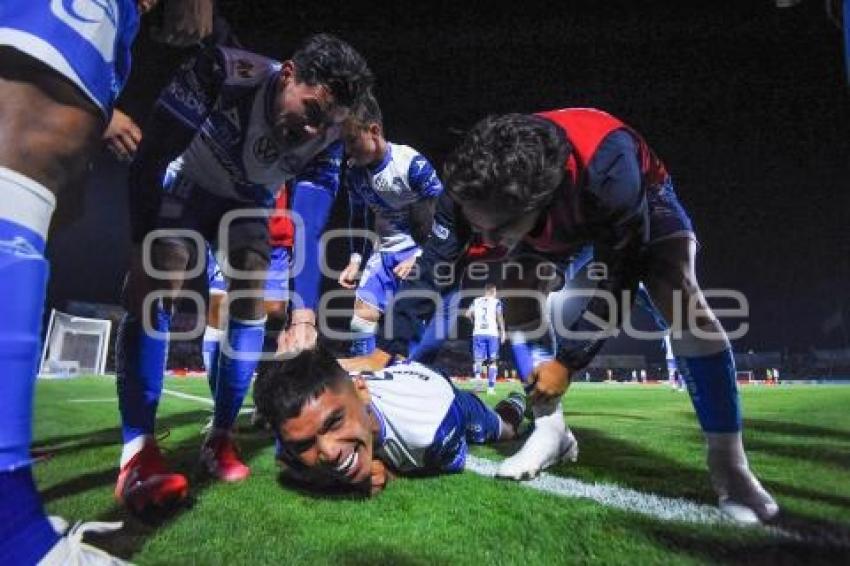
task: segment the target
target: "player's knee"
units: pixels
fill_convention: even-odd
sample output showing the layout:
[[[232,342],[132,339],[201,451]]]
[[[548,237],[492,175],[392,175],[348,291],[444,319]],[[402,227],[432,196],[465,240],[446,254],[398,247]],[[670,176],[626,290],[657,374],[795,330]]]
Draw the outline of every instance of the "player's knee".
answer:
[[[168,276],[156,278],[165,282],[166,286],[173,289],[181,287],[184,280],[186,270],[192,258],[190,248],[185,242],[175,239],[160,238],[155,240],[151,248],[150,266],[143,262],[142,268],[147,275],[150,267],[161,272],[165,272]]]
[[[373,323],[377,323],[380,317],[380,311],[369,305],[359,300],[355,302],[354,311],[354,316],[366,321]]]

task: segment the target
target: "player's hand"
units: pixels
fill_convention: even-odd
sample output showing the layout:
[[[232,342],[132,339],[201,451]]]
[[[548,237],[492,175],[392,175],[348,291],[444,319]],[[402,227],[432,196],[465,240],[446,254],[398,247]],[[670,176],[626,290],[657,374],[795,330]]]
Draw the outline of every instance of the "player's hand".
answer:
[[[568,387],[570,380],[570,374],[569,369],[558,361],[553,360],[544,362],[535,367],[529,380],[529,386],[531,389],[529,396],[529,404],[543,403],[554,399],[563,395]]]
[[[279,353],[294,355],[303,350],[313,348],[317,341],[318,336],[316,326],[316,319],[315,312],[311,309],[302,309],[293,309],[290,324],[279,343]]]
[[[110,152],[119,160],[123,162],[127,162],[131,161],[137,150],[142,137],[142,132],[138,125],[127,115],[116,108],[113,112],[112,117],[102,138]]]
[[[356,287],[359,276],[359,271],[360,264],[356,262],[350,262],[340,274],[338,282],[344,289],[353,289]]]
[[[403,280],[408,277],[416,262],[417,256],[414,255],[398,264],[393,270],[394,274],[400,279]]]
[[[373,458],[371,466],[370,496],[373,497],[377,495],[384,490],[392,477],[392,475],[386,466],[382,461]]]
[[[348,372],[375,371],[379,371],[385,368],[389,362],[391,358],[390,354],[376,347],[374,351],[367,355],[348,358],[343,358],[338,360],[340,366]]]
[[[197,43],[211,34],[213,26],[213,0],[166,0],[164,10],[163,27],[152,31],[152,39],[176,47],[186,47]]]

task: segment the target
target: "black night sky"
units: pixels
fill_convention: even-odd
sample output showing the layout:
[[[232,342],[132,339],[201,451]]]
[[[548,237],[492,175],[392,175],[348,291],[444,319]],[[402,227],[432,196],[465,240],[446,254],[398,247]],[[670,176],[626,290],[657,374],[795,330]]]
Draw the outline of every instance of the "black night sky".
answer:
[[[220,1],[220,10],[247,49],[284,59],[304,36],[321,30],[339,34],[365,54],[378,80],[377,93],[383,108],[388,138],[417,147],[439,166],[463,130],[486,114],[533,111],[571,106],[593,106],[613,113],[641,132],[671,170],[680,197],[695,222],[702,249],[697,268],[703,287],[728,287],[744,291],[751,304],[751,331],[735,349],[802,350],[850,345],[844,331],[824,323],[839,310],[850,325],[850,98],[843,67],[841,34],[826,17],[822,0],[808,0],[793,9],[778,10],[771,0],[664,2],[621,1],[497,2],[391,2]],[[95,162],[84,194],[67,195],[65,201],[84,203],[70,224],[56,227],[50,252],[53,268],[50,302],[60,308],[68,299],[117,303],[127,253],[126,168],[103,154]],[[144,27],[135,48],[134,73],[120,105],[141,124],[158,90],[185,53],[151,42]],[[341,224],[345,208],[338,205],[333,221]]]

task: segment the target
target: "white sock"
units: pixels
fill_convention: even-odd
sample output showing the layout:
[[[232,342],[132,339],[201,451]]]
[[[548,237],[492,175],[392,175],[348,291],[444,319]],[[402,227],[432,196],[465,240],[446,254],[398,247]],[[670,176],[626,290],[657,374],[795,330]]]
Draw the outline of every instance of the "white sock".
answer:
[[[123,445],[120,461],[120,467],[123,468],[135,455],[141,451],[147,441],[153,441],[153,435],[141,435],[128,442]]]

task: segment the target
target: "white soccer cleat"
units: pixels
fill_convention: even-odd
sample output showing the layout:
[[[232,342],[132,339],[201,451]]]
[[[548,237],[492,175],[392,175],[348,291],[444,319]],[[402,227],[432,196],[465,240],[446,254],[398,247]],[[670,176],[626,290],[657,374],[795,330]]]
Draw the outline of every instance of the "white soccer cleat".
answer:
[[[568,427],[561,428],[547,424],[536,423],[534,430],[518,453],[503,461],[496,472],[496,477],[517,480],[533,479],[542,471],[562,461],[576,462],[578,455],[578,443],[575,437]]]
[[[741,524],[756,524],[774,519],[779,511],[779,507],[773,498],[764,488],[749,468],[740,433],[707,433],[706,437],[708,448],[707,462],[712,485],[719,497],[719,509]]]
[[[712,483],[719,496],[719,509],[738,522],[744,524],[757,524],[771,520],[776,517],[779,511],[779,506],[772,497],[763,487],[753,473],[747,468],[738,467],[721,469],[715,466],[710,472]]]
[[[120,566],[130,564],[99,549],[82,542],[83,535],[88,532],[97,533],[103,533],[118,530],[124,525],[120,522],[91,522],[85,523],[79,522],[66,531],[68,523],[59,517],[49,517],[50,523],[61,537],[39,563],[39,566]]]

